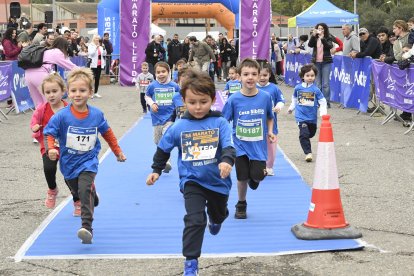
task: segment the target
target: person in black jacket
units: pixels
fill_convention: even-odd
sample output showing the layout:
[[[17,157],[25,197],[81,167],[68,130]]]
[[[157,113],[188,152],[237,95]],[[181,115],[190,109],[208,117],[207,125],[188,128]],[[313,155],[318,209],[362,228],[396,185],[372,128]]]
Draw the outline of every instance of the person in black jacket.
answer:
[[[183,42],[182,44],[183,46],[182,58],[184,58],[187,62],[189,58],[190,47],[190,44],[189,37],[186,37]]]
[[[234,48],[231,46],[227,39],[228,38],[223,37],[222,42],[220,45],[220,54],[222,61],[223,80],[227,81],[228,79],[228,71],[231,66],[231,58],[232,52],[235,52]]]
[[[183,45],[180,43],[178,34],[174,34],[173,38],[167,47],[168,57],[168,63],[173,72],[174,69],[173,68],[177,61],[182,58],[183,52]]]
[[[153,41],[150,42],[147,46],[145,50],[146,57],[145,61],[149,64],[149,72],[155,75],[154,68],[155,64],[159,61],[160,61],[160,56],[165,56],[166,51],[162,45],[160,44],[161,40],[160,36],[158,35],[156,36],[155,36]]]
[[[110,71],[112,54],[113,52],[113,46],[109,38],[109,33],[107,32],[105,32],[103,38],[103,44],[105,47],[107,53],[106,55],[106,59],[105,74],[108,75],[109,75]]]
[[[382,53],[381,43],[380,42],[374,35],[370,34],[366,28],[360,28],[359,30],[359,34],[361,46],[361,51],[357,53],[353,52],[349,54],[353,58],[358,58],[371,57],[374,59],[379,59]]]

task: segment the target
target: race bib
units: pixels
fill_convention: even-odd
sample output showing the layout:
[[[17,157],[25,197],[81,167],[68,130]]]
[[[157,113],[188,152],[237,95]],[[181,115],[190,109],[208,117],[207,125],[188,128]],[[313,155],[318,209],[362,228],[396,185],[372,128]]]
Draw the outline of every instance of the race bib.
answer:
[[[81,128],[77,127],[69,126],[67,133],[66,147],[77,151],[86,152],[92,150],[95,146],[97,139],[98,131],[96,127],[86,128]]]
[[[235,84],[231,84],[229,87],[229,93],[232,94],[233,94],[240,91],[241,89],[241,84],[237,83]]]
[[[147,87],[150,83],[150,81],[148,80],[140,80],[139,83],[140,86],[143,87]]]
[[[211,160],[214,159],[216,163],[217,161],[215,158],[219,142],[219,130],[217,127],[216,129],[202,130],[196,131],[182,132],[181,135],[182,159],[184,161]],[[200,165],[207,165],[205,162]]]
[[[177,119],[181,119],[187,109],[185,105],[184,106],[180,106],[176,108],[176,115]]]
[[[160,106],[165,105],[171,105],[173,101],[173,97],[175,92],[175,90],[173,87],[170,87],[166,88],[155,88],[154,91],[155,95],[155,99],[156,103]]]
[[[263,128],[262,121],[259,117],[259,119],[255,119],[247,120],[238,119],[236,127],[236,136],[239,140],[246,141],[259,141],[263,140]]]
[[[298,105],[305,106],[315,106],[315,94],[312,92],[305,92],[299,91],[298,94]]]

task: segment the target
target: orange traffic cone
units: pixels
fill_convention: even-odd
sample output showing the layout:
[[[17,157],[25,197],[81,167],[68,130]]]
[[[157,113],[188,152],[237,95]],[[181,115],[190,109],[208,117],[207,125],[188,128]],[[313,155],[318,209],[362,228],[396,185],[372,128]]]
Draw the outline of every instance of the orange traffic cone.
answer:
[[[350,239],[359,238],[363,235],[346,222],[341,202],[336,161],[332,127],[330,121],[330,115],[323,115],[321,124],[314,178],[311,201],[307,220],[305,223],[296,225],[292,227],[292,231],[297,238],[306,240],[329,239]]]

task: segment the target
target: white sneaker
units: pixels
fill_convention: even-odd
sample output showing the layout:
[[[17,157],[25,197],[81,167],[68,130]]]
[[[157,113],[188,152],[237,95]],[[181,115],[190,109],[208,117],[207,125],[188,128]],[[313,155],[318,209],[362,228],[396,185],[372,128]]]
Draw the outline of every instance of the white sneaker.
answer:
[[[91,244],[92,242],[93,235],[92,235],[91,231],[88,230],[84,228],[80,228],[77,233],[78,237],[84,245],[85,244]]]
[[[169,173],[171,171],[172,167],[170,162],[169,160],[166,164],[166,166],[163,171],[165,173]]]
[[[35,139],[33,139],[33,143],[36,144],[38,144],[38,141]]]
[[[267,176],[274,176],[274,172],[273,168],[266,168],[267,174]]]
[[[312,154],[313,153],[308,153],[305,157],[305,161],[308,162],[312,162],[313,159]]]
[[[94,97],[98,98],[102,98],[102,96],[100,94],[96,93],[95,92]]]

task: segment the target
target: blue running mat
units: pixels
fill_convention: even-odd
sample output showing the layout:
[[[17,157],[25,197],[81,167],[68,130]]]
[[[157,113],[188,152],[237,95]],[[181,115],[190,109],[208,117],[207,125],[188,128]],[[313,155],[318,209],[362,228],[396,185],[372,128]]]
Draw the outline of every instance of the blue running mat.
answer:
[[[106,154],[100,166],[96,181],[97,190],[100,196],[100,204],[95,210],[93,245],[83,245],[77,237],[77,231],[80,227],[80,217],[72,217],[73,207],[72,201],[69,197],[53,211],[25,243],[16,254],[15,260],[30,259],[70,259],[93,258],[144,258],[181,257],[181,244],[183,228],[184,201],[178,187],[178,175],[176,163],[177,150],[172,153],[173,169],[169,174],[163,174],[155,186],[146,186],[145,181],[147,176],[151,171],[152,158],[156,148],[152,140],[152,129],[150,116],[146,116],[122,138],[120,144],[128,159],[125,163],[119,163],[111,152]],[[248,207],[248,220],[234,220],[235,205],[237,201],[237,185],[234,168],[232,174],[233,186],[229,200],[230,215],[224,223],[218,236],[213,236],[206,230],[202,252],[204,257],[274,255],[363,248],[360,240],[328,240],[306,241],[296,239],[290,230],[293,225],[306,220],[311,194],[310,189],[279,149],[274,169],[275,175],[264,180],[256,191],[249,190],[247,195]],[[61,190],[67,188],[60,185]]]

